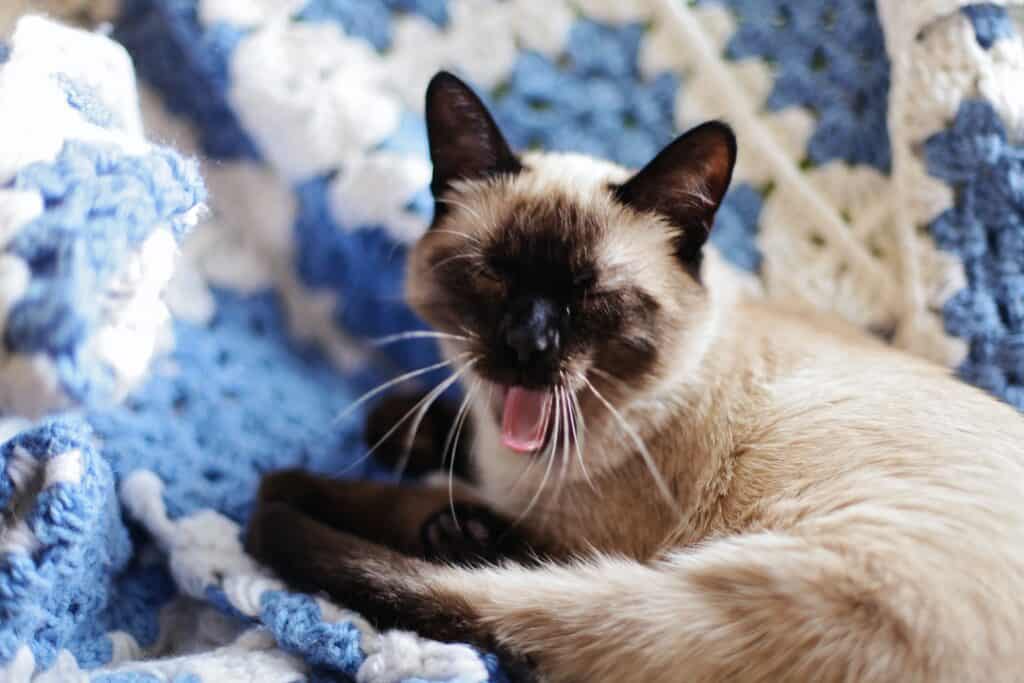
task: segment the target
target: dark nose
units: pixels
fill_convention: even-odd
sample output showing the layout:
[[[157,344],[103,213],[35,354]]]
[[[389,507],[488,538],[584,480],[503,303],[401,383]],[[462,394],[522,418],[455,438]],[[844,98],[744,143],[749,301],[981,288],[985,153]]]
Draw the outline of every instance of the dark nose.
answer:
[[[548,363],[558,355],[560,348],[560,340],[558,310],[552,302],[542,298],[535,298],[522,301],[512,307],[506,316],[504,328],[504,342],[515,358],[521,369],[528,369],[540,363]]]

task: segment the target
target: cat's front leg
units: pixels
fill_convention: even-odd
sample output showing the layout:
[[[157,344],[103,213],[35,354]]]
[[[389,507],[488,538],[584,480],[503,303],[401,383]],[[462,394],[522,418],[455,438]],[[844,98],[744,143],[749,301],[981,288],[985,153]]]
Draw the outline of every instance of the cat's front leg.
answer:
[[[270,473],[262,480],[257,498],[257,510],[272,504],[283,504],[330,527],[381,544],[404,554],[434,561],[465,565],[493,563],[508,559],[526,562],[549,551],[547,546],[491,508],[467,485],[401,484],[339,479],[294,469]]]
[[[245,539],[246,550],[295,588],[312,592],[325,591],[340,604],[359,612],[377,628],[412,630],[441,641],[470,643],[482,649],[499,653],[512,674],[512,681],[533,681],[532,667],[527,659],[502,649],[487,626],[480,622],[470,605],[453,594],[434,593],[425,589],[424,579],[440,566],[333,528],[284,503],[260,503],[252,515]]]
[[[360,611],[380,627],[412,630],[439,640],[468,642],[503,655],[514,667],[530,662],[551,681],[643,681],[650,683],[689,681],[864,681],[883,682],[976,680],[957,664],[956,648],[925,620],[915,619],[913,581],[898,578],[891,570],[865,559],[858,548],[837,544],[834,539],[764,533],[720,539],[650,564],[602,555],[563,565],[548,564],[532,568],[511,565],[474,569],[444,566],[405,557],[347,534],[338,533],[293,511],[271,506],[259,511],[259,527],[268,532],[250,541],[250,550],[291,583],[326,591],[340,603]],[[927,653],[950,652],[942,663]]]

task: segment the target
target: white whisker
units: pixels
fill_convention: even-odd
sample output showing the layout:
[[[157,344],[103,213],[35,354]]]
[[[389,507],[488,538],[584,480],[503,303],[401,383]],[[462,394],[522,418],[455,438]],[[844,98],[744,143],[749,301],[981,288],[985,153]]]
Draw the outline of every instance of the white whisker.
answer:
[[[442,361],[432,365],[409,372],[387,381],[366,392],[347,407],[335,418],[334,423],[342,420],[349,415],[357,408],[364,403],[375,396],[398,384],[433,371],[449,366],[470,354],[467,352],[457,356],[450,360]]]
[[[575,453],[582,472],[590,488],[596,493],[597,488],[588,472],[583,455],[583,448],[582,443],[585,436],[585,423],[583,414],[575,392],[567,390],[571,399],[570,406],[570,418],[574,437]]]
[[[436,234],[440,233],[445,234],[450,234],[462,237],[477,244],[481,244],[481,240],[477,237],[464,232],[454,230],[434,228],[431,232]]]
[[[468,411],[473,395],[480,385],[480,380],[477,380],[468,391],[452,425],[454,432],[454,440],[452,440],[452,430],[450,429],[442,454],[442,466],[451,446],[448,484],[449,506],[452,518],[458,530],[462,531],[455,512],[454,499],[454,467],[457,454],[458,444],[464,425],[468,417]]]
[[[383,346],[394,343],[411,339],[447,339],[459,341],[470,341],[470,338],[465,336],[427,330],[414,330],[385,336],[369,340],[369,343],[374,346]]]
[[[681,517],[682,513],[677,500],[673,497],[669,488],[658,470],[654,461],[642,439],[623,417],[597,390],[584,375],[579,376],[600,402],[605,406],[615,419],[621,429],[634,443],[645,463],[659,491],[669,506]]]
[[[525,509],[513,523],[512,526],[516,526],[526,518],[536,504],[545,488],[548,481],[554,459],[552,446],[552,453],[537,457],[545,457],[548,461],[542,481],[534,495]]]
[[[555,491],[552,500],[552,505],[548,507],[542,526],[546,526],[551,513],[560,500],[565,481],[569,460],[569,438],[567,414],[568,405],[564,387],[555,387],[558,410],[556,417],[556,425],[561,425],[562,457]],[[554,449],[557,453],[557,440]]]
[[[476,253],[460,253],[448,257],[431,266],[430,273],[440,268],[449,263],[462,259],[478,259],[479,255]]]
[[[462,202],[460,202],[451,198],[441,198],[439,201],[444,204],[460,208],[471,214],[475,219],[482,222],[482,218],[478,212],[468,205]]]
[[[474,358],[461,368],[450,378],[430,392],[425,398],[430,400],[421,401],[412,410],[417,410],[409,431],[403,443],[403,451],[394,473],[396,478],[400,478],[408,464],[416,433],[430,407],[444,391],[477,362],[480,358]],[[409,412],[394,426],[397,427],[409,417]],[[382,437],[382,441],[387,438],[390,433]],[[371,452],[376,448],[377,444]]]
[[[459,379],[478,359],[474,358],[461,367],[422,398],[408,411],[376,442],[372,445],[370,449],[354,462],[341,471],[344,473],[368,458],[384,443],[418,410],[425,404],[429,406],[436,398]]]

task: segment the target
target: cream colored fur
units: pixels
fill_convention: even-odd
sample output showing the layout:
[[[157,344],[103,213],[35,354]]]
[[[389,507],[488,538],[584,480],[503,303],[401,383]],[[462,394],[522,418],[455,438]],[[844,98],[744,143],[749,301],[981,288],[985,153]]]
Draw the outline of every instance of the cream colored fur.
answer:
[[[676,499],[666,506],[637,450],[600,403],[587,399],[582,404],[587,426],[584,459],[594,483],[591,488],[574,458],[565,465],[561,486],[546,486],[526,521],[581,558],[577,564],[539,568],[439,569],[416,578],[417,588],[469,601],[510,649],[531,654],[551,681],[677,682],[682,681],[1024,681],[1024,421],[1016,411],[950,376],[948,371],[889,348],[836,320],[755,301],[709,276],[707,297],[674,293],[668,263],[653,260],[638,278],[662,302],[676,302],[683,329],[666,343],[678,350],[651,386],[612,401],[642,440]],[[483,491],[490,501],[514,516],[523,512],[541,484],[544,465],[502,448],[492,408],[479,400],[473,410],[477,436],[475,450]],[[470,215],[499,216],[503,196],[551,191],[536,170],[499,192],[466,185],[449,227],[468,232],[488,229]],[[629,231],[659,231],[626,214],[601,246],[607,259],[626,258]],[[622,175],[612,170],[557,187],[600,205],[597,178]],[[424,271],[413,260],[413,283],[424,284]],[[577,383],[574,388],[583,400],[589,391]]]

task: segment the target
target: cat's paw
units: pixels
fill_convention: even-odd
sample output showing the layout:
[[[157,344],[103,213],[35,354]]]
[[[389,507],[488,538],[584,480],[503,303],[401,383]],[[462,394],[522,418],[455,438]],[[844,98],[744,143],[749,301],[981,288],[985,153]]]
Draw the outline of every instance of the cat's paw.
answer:
[[[531,553],[525,540],[509,522],[485,506],[462,503],[442,509],[426,520],[420,530],[426,558],[432,561],[465,565],[496,564],[504,560],[522,560]]]
[[[287,536],[287,530],[296,513],[286,504],[279,502],[265,502],[259,501],[253,511],[243,534],[243,547],[248,554],[261,563],[271,565],[273,559],[281,550],[282,542]]]
[[[315,483],[317,476],[297,468],[269,472],[261,478],[256,498],[259,503],[270,503],[274,502],[289,503],[301,501]]]

